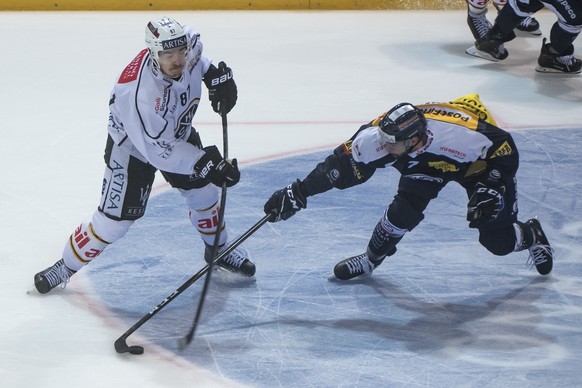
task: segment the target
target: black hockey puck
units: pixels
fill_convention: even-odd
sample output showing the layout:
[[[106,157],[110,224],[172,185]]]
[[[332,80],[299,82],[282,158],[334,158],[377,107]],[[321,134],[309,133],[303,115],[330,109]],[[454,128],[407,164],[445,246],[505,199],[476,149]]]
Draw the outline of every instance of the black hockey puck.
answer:
[[[135,355],[140,355],[144,353],[144,348],[141,346],[134,345],[129,347],[129,353]]]

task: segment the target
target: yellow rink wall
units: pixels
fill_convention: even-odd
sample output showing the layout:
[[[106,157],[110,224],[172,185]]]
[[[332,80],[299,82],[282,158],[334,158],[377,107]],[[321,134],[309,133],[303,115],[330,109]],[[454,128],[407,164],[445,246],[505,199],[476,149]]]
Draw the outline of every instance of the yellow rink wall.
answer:
[[[159,10],[389,10],[426,10],[449,9],[463,9],[466,5],[465,0],[314,0],[0,0],[0,11],[43,11],[52,10],[75,11],[116,11]]]

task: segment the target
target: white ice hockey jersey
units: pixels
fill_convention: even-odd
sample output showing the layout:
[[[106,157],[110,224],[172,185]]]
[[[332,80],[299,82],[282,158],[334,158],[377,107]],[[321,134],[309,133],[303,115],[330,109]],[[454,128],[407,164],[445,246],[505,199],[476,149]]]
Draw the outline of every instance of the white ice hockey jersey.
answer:
[[[186,66],[179,80],[168,79],[155,67],[147,49],[142,50],[126,67],[119,77],[111,93],[108,130],[115,143],[136,157],[164,171],[189,175],[193,173],[195,164],[204,152],[187,141],[192,129],[191,124],[200,101],[202,80],[211,63],[210,59],[202,55],[203,47],[198,34],[186,27],[192,45],[186,59]]]

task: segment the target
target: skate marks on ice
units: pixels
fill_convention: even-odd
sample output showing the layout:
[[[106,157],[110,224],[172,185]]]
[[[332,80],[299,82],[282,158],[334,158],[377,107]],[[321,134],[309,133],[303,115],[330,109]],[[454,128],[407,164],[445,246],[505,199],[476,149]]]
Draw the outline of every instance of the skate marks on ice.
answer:
[[[571,216],[581,212],[578,194],[582,188],[575,146],[568,141],[577,130],[514,131],[522,161],[518,179],[521,218],[538,215],[557,253],[554,274],[544,278],[526,267],[527,252],[497,258],[478,245],[476,232],[465,226],[466,196],[459,187],[451,185],[427,208],[425,221],[403,239],[396,255],[385,261],[371,277],[345,282],[328,280],[337,261],[364,250],[373,227],[394,195],[398,175],[391,169],[379,170],[368,183],[348,190],[328,192],[308,199],[308,207],[287,221],[266,225],[245,242],[257,266],[256,282],[242,281],[215,272],[195,340],[183,353],[177,349],[177,342],[191,326],[203,282],[196,283],[139,330],[140,337],[220,376],[256,387],[347,386],[388,386],[415,385],[439,387],[458,386],[521,386],[528,384],[575,386],[582,377],[576,364],[582,355],[582,330],[577,323],[582,319],[582,286],[579,248],[582,241],[582,225]],[[179,195],[170,191],[152,199],[147,215],[88,271],[88,278],[106,307],[130,326],[204,265],[202,243],[193,231]],[[262,217],[262,205],[272,192],[303,176],[328,153],[315,153],[243,168],[241,182],[230,190],[226,216],[234,237]]]

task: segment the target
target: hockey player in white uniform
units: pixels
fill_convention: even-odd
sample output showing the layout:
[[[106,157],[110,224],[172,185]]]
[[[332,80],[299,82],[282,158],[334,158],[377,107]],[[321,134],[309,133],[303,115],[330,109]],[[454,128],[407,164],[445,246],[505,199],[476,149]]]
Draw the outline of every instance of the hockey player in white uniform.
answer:
[[[466,190],[468,200],[467,217],[469,227],[478,229],[480,243],[494,255],[504,256],[512,252],[528,249],[530,253],[528,261],[542,275],[550,274],[553,264],[553,251],[539,221],[535,218],[520,223],[517,218],[516,174],[519,162],[518,151],[511,135],[498,127],[488,111],[475,94],[462,97],[447,103],[431,103],[415,106],[408,103],[399,104],[369,123],[361,127],[352,138],[336,148],[333,153],[315,167],[304,180],[299,180],[273,193],[263,207],[266,214],[274,212],[270,221],[274,222],[287,219],[306,206],[308,197],[336,188],[344,189],[366,182],[379,167],[392,166],[401,173],[397,194],[375,227],[365,253],[340,261],[333,270],[337,279],[346,280],[372,273],[387,257],[395,254],[397,244],[424,219],[424,212],[430,201],[436,198],[443,187],[454,180]]]
[[[65,245],[62,258],[49,268],[36,274],[34,280],[37,290],[44,295],[58,285],[66,286],[70,277],[98,256],[108,246],[124,236],[133,223],[144,215],[156,171],[159,170],[172,187],[177,188],[185,200],[191,221],[206,245],[205,258],[209,262],[216,231],[221,228],[219,250],[226,249],[228,234],[225,224],[218,226],[217,215],[219,211],[219,187],[225,183],[229,187],[237,183],[240,177],[235,159],[226,161],[215,146],[203,147],[200,138],[191,123],[201,100],[202,82],[206,84],[213,109],[219,114],[223,107],[228,113],[237,102],[237,88],[230,69],[222,61],[217,68],[203,53],[203,46],[198,33],[167,16],[148,22],[145,31],[146,47],[123,70],[113,88],[109,103],[110,111],[105,156],[106,165],[100,203],[91,220],[77,227]],[[255,268],[243,247],[238,247],[216,264],[246,276],[254,276]]]

